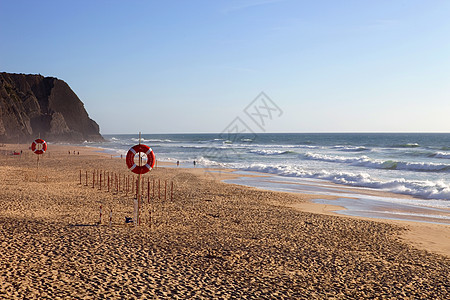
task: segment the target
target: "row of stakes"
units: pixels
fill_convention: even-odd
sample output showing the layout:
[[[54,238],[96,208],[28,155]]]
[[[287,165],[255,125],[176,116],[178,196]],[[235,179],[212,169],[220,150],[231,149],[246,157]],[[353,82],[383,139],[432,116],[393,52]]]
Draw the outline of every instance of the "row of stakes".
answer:
[[[85,170],[84,177],[80,169],[79,178],[79,185],[83,185],[83,176],[84,178],[84,186],[90,186],[94,189],[103,190],[114,194],[125,193],[126,196],[133,195],[137,200],[139,187],[138,188],[139,180],[134,176],[126,175],[122,175],[112,172],[97,170],[92,171],[92,182],[90,179],[89,172]],[[146,184],[147,202],[150,203],[150,198],[155,199],[155,195],[160,200],[162,199],[161,182],[160,178],[158,180],[147,178],[148,179],[142,178],[140,191],[142,196],[144,196],[144,187]],[[173,201],[174,182],[170,180],[169,185],[170,191],[168,188],[168,181],[164,179],[164,200],[167,201],[170,195],[170,201]],[[100,213],[99,224],[103,223],[102,222],[103,209],[101,204],[100,206]],[[112,209],[109,216],[109,226],[112,227]],[[157,187],[157,193],[155,192]]]

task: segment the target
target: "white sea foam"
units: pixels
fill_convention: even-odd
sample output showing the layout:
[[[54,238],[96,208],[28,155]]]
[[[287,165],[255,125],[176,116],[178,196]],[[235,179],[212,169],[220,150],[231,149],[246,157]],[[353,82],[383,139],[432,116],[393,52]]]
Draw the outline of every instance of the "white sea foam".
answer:
[[[450,152],[437,152],[432,155],[432,156],[436,158],[446,159],[450,159]]]
[[[442,164],[427,162],[408,162],[389,160],[384,160],[372,159],[367,156],[350,157],[344,156],[340,156],[326,155],[308,152],[303,156],[308,159],[329,162],[341,163],[345,163],[351,165],[379,169],[386,169],[405,170],[425,172],[433,172],[446,171],[450,170],[450,164]]]
[[[299,177],[321,179],[330,181],[336,183],[353,186],[381,189],[392,192],[416,196],[429,199],[437,199],[450,200],[450,183],[442,181],[418,181],[406,180],[402,178],[393,180],[385,181],[375,179],[367,173],[363,172],[358,173],[331,171],[327,170],[313,171],[307,171],[301,168],[293,166],[279,165],[253,164],[243,169],[247,171],[253,171],[293,177]],[[447,207],[450,207],[450,201],[448,201]]]
[[[141,138],[141,140],[139,141],[139,139],[137,138],[132,138],[131,140],[134,142],[139,142],[143,143],[144,142],[159,142],[166,143],[173,142],[172,140],[168,139],[147,139]]]
[[[363,146],[349,146],[338,145],[331,147],[334,149],[336,149],[340,151],[347,152],[355,152],[368,151],[369,149]]]
[[[321,148],[317,146],[305,145],[294,145],[272,144],[274,145],[266,144],[237,144],[235,145],[240,147],[268,149],[274,148],[279,149],[290,149],[294,148],[301,149],[316,149]]]
[[[260,155],[279,155],[291,153],[295,153],[294,152],[285,150],[281,150],[265,149],[253,149],[255,150],[251,150],[248,152]]]
[[[406,143],[404,144],[400,144],[394,145],[391,147],[398,148],[414,148],[419,147],[421,146],[417,143]]]
[[[202,156],[195,159],[194,159],[198,165],[199,164],[202,167],[226,167],[226,164],[211,160]]]

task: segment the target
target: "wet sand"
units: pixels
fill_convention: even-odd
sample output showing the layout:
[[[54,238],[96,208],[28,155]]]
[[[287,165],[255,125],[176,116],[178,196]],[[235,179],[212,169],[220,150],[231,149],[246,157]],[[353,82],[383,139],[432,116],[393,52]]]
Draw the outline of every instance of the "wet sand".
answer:
[[[226,182],[231,183],[277,191],[312,194],[317,195],[313,202],[316,203],[342,207],[343,209],[335,210],[340,214],[370,218],[411,221],[422,222],[450,225],[450,208],[448,200],[431,200],[415,198],[411,196],[391,193],[377,189],[365,188],[340,185],[325,181],[305,178],[297,178],[278,176],[274,175],[270,176],[266,176],[262,178],[252,177],[243,177],[225,180]],[[324,194],[331,197],[324,198]],[[238,170],[236,173],[245,173]]]
[[[448,244],[448,226],[418,223],[411,226],[402,222],[374,220],[336,215],[320,205],[308,202],[314,195],[265,191],[221,182],[226,173],[211,177],[201,169],[157,168],[144,178],[174,184],[173,200],[152,198],[149,204],[145,196],[142,208],[142,224],[136,227],[123,221],[133,214],[133,197],[123,191],[116,193],[91,185],[93,169],[127,176],[131,174],[123,160],[96,152],[92,149],[50,145],[37,170],[36,156],[22,145],[23,156],[0,155],[0,242],[0,298],[11,299],[64,299],[201,298],[273,298],[317,299],[322,298],[414,298],[447,299],[450,292],[449,279],[450,256],[445,251],[433,249],[432,245],[442,235],[442,244]],[[98,225],[100,204],[103,212],[102,222]],[[421,238],[425,235],[430,237],[435,234],[434,242]],[[112,227],[108,226],[109,213],[112,209]],[[84,181],[85,170],[89,174],[88,186]],[[67,154],[69,150],[80,151],[80,155]],[[81,186],[78,177],[81,169],[83,177]],[[420,246],[409,241],[424,241]],[[0,150],[7,150],[12,145],[5,145]]]

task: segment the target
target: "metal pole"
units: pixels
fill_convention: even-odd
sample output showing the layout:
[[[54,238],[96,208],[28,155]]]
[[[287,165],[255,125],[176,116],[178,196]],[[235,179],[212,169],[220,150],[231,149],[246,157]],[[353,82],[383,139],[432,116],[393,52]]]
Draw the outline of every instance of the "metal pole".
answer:
[[[141,198],[141,174],[139,174],[138,179],[137,189],[138,201],[138,223],[140,226],[140,216]],[[142,157],[140,153],[139,154],[139,166],[142,166]],[[139,132],[139,146],[141,143],[141,132]]]
[[[139,174],[137,187],[138,191],[137,189],[138,199],[137,197],[138,201],[138,224],[139,226],[141,222],[140,217],[141,198],[141,174]]]

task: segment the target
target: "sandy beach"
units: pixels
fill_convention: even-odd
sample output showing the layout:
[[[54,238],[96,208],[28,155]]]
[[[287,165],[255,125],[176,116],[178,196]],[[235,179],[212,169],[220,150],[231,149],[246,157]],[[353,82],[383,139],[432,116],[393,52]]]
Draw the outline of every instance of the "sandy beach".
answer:
[[[160,166],[144,176],[144,191],[140,227],[125,223],[125,218],[133,216],[133,196],[123,185],[124,180],[133,174],[126,167],[124,159],[116,158],[91,148],[49,145],[49,149],[41,158],[37,170],[37,156],[28,150],[28,145],[3,145],[0,149],[0,237],[0,298],[5,299],[238,299],[324,299],[398,298],[403,299],[448,299],[450,295],[450,226],[422,223],[380,220],[337,215],[331,211],[337,207],[310,203],[313,195],[266,191],[222,182],[229,174],[210,176],[201,169],[164,168]],[[92,174],[97,170],[109,175],[118,175],[123,181],[120,192],[111,187],[108,193],[104,176],[101,188],[98,182],[92,186]],[[161,198],[153,187],[153,181],[161,183]],[[12,151],[23,151],[23,155],[6,155]],[[151,187],[149,202],[146,193],[148,181]],[[173,181],[173,200],[169,192]],[[109,227],[110,211],[113,223]],[[163,191],[167,182],[165,198]]]

